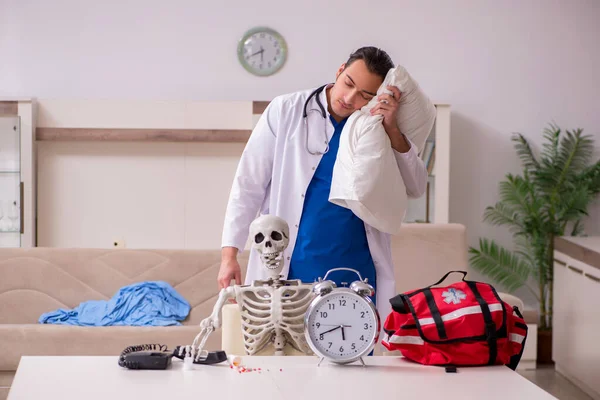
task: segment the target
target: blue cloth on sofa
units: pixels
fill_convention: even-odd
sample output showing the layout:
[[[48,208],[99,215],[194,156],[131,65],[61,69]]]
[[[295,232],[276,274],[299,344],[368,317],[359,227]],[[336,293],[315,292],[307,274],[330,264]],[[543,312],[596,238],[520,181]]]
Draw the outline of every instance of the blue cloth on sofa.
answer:
[[[132,284],[121,288],[110,300],[92,300],[81,303],[78,307],[72,310],[61,309],[43,314],[39,319],[39,323],[87,326],[158,326],[181,325],[180,321],[186,318],[191,308],[189,303],[176,291],[168,283],[160,281],[150,281]]]

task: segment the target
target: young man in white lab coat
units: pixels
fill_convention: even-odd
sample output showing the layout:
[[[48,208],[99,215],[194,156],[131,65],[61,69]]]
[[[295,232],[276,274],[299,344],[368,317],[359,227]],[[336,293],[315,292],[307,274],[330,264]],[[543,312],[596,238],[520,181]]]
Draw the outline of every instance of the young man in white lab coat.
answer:
[[[249,226],[259,212],[279,216],[288,222],[290,229],[290,243],[284,254],[285,265],[282,274],[289,279],[298,279],[310,283],[325,275],[329,269],[340,267],[354,268],[376,288],[376,305],[383,319],[392,311],[388,300],[396,294],[389,235],[376,230],[363,222],[348,209],[332,204],[328,199],[334,162],[337,154],[340,134],[347,119],[353,112],[362,108],[375,96],[387,73],[394,65],[387,53],[374,47],[364,47],[353,53],[337,71],[335,83],[326,85],[320,90],[310,90],[279,96],[270,103],[251,135],[243,153],[234,179],[226,212],[222,241],[222,261],[217,281],[221,288],[230,285],[232,278],[238,285],[243,283],[237,256],[247,243]],[[389,87],[393,95],[383,94],[371,113],[383,115],[383,125],[389,137],[409,197],[420,197],[426,190],[427,172],[415,146],[398,130],[395,115],[401,94],[396,87]],[[245,282],[267,278],[256,252],[251,252]],[[335,272],[327,277],[339,283],[357,280],[356,273]]]

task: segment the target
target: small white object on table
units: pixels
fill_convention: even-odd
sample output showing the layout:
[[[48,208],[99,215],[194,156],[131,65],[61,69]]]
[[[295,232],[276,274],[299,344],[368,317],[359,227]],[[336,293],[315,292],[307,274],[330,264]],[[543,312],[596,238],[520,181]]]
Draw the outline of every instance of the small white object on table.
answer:
[[[241,372],[225,363],[213,365],[195,365],[190,369],[185,369],[182,361],[174,357],[168,370],[129,370],[118,366],[118,357],[96,356],[23,356],[21,360],[7,400],[38,399],[104,399],[164,399],[173,398],[208,399],[214,398],[235,399],[308,399],[317,397],[324,399],[369,399],[382,398],[463,399],[555,399],[550,395],[506,366],[459,368],[457,373],[446,373],[444,368],[415,364],[401,357],[381,356],[365,357],[365,368],[360,363],[337,365],[324,361],[317,367],[319,359],[311,356],[266,356],[242,357],[242,363],[250,372]]]

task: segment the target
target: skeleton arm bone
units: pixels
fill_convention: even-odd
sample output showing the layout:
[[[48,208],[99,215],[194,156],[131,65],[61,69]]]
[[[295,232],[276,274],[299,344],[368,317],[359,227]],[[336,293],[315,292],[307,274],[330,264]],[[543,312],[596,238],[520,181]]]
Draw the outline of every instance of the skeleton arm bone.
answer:
[[[201,356],[203,348],[208,337],[213,331],[221,326],[220,313],[223,306],[227,300],[235,296],[235,288],[231,286],[230,287],[224,288],[219,292],[219,296],[210,316],[201,321],[200,326],[201,330],[195,338],[192,345],[183,347],[180,350],[180,356],[185,350],[185,354],[190,356],[197,360],[199,360]]]
[[[221,310],[225,303],[228,299],[236,297],[235,287],[230,286],[225,288],[224,288],[219,292],[219,296],[215,305],[212,313],[208,318],[203,320],[200,325],[202,329],[203,324],[211,324],[214,329],[220,328],[221,324],[220,316]]]

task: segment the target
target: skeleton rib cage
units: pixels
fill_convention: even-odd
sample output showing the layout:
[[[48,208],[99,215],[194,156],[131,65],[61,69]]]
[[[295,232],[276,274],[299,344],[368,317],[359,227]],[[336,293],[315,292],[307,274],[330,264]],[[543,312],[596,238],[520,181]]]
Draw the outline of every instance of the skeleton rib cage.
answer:
[[[284,350],[277,347],[276,333],[283,335],[283,344],[288,343],[297,350],[306,353],[311,352],[304,335],[304,316],[313,297],[312,285],[299,284],[292,286],[268,287],[236,287],[236,297],[240,308],[242,329],[246,354],[253,355],[260,351],[270,342],[275,342],[276,350]],[[299,281],[282,281],[282,283],[295,283]]]

